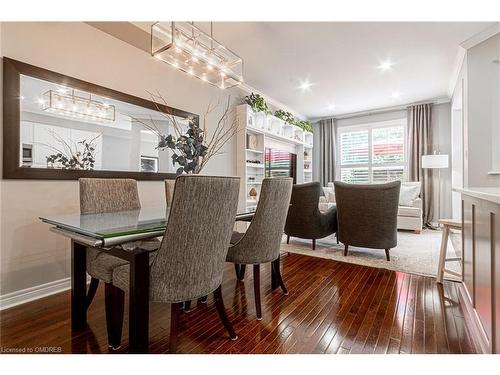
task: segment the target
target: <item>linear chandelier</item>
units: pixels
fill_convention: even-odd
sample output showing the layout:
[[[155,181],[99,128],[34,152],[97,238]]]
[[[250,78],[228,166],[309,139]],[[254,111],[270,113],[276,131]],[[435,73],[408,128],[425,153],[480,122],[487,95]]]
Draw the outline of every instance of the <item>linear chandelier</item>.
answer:
[[[73,89],[70,95],[64,92],[49,90],[43,94],[43,110],[61,115],[80,119],[84,119],[99,122],[115,122],[115,106],[100,102],[92,99],[92,95],[90,93],[88,98],[75,95],[75,90]]]
[[[213,38],[213,24],[212,22],[210,36],[195,26],[193,22],[156,22],[151,27],[151,52],[153,56],[171,65],[176,68],[204,81],[223,89],[237,86],[243,82],[243,59]]]

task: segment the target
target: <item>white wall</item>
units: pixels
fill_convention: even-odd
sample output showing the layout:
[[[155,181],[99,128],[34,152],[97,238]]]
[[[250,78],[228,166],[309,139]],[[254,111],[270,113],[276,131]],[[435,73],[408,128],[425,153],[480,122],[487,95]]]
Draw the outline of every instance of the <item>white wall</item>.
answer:
[[[499,82],[500,66],[492,63],[493,59],[500,59],[500,33],[467,50],[467,121],[468,187],[500,187],[500,174],[487,174],[500,166],[500,156],[498,144],[492,142],[499,136],[500,120],[499,116],[500,98]]]
[[[171,106],[199,114],[203,113],[210,100],[215,101],[220,97],[222,103],[227,95],[241,96],[240,90],[235,89],[223,91],[188,76],[153,58],[148,54],[86,24],[69,22],[65,23],[0,23],[0,51],[2,55],[140,97],[148,98],[147,91],[159,90]],[[41,215],[47,215],[74,212],[78,210],[78,181],[3,180],[0,184],[1,200],[0,228],[1,232],[0,246],[1,266],[0,295],[69,277],[70,254],[68,240],[50,233],[47,226],[36,219]],[[225,154],[217,157],[211,161],[204,172],[206,174],[235,175],[235,141],[224,148]],[[140,197],[143,206],[164,204],[164,182],[139,182]],[[221,113],[217,112],[211,118],[209,130],[213,129],[214,122]]]

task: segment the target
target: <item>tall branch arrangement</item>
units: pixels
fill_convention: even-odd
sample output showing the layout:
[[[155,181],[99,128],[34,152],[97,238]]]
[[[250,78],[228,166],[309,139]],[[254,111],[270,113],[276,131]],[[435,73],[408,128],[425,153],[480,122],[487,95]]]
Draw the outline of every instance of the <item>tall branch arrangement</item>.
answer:
[[[103,134],[99,134],[95,137],[89,140],[85,139],[80,141],[67,141],[51,130],[50,134],[59,145],[59,147],[44,144],[42,144],[55,153],[46,157],[47,164],[53,167],[56,165],[64,169],[73,169],[94,170],[97,144],[97,139]]]
[[[230,107],[230,96],[224,104],[222,115],[217,122],[214,130],[210,137],[207,138],[207,129],[209,118],[214,111],[220,106],[219,101],[216,105],[209,104],[207,109],[202,116],[202,126],[194,118],[188,118],[188,127],[186,132],[175,115],[170,111],[165,110],[168,106],[166,101],[158,91],[157,93],[149,93],[151,99],[155,104],[157,111],[172,125],[173,133],[169,134],[162,133],[161,129],[152,117],[147,121],[130,116],[132,119],[141,124],[147,129],[153,132],[158,138],[158,144],[156,148],[160,150],[170,149],[173,153],[172,160],[174,166],[179,165],[175,174],[189,173],[196,174],[200,173],[207,164],[214,156],[222,154],[224,146],[243,128],[239,126],[235,113],[235,109]]]

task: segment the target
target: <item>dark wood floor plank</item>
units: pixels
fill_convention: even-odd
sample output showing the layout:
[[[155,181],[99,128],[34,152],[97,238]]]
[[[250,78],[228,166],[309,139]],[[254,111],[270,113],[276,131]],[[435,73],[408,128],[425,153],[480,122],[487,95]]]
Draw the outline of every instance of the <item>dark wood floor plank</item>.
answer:
[[[226,264],[222,292],[228,316],[240,338],[231,342],[219,319],[211,295],[206,304],[193,304],[193,311],[180,315],[178,353],[316,353],[321,352],[345,354],[350,353],[397,353],[401,352],[450,353],[475,353],[458,300],[456,284],[446,281],[442,289],[430,278],[296,254],[282,255],[284,280],[291,294],[285,297],[279,288],[272,291],[270,283],[270,267],[264,265],[261,270],[262,321],[256,321],[252,276],[248,272],[243,282],[236,281],[233,264]],[[72,333],[70,322],[70,292],[64,292],[0,312],[0,340],[3,348],[36,347],[60,347],[62,353],[112,353],[107,344],[103,289],[101,285],[88,312],[88,327]],[[169,353],[170,306],[166,304],[152,303],[150,307],[150,353]],[[126,353],[128,349],[128,317],[126,312],[123,326],[122,348],[114,353]]]

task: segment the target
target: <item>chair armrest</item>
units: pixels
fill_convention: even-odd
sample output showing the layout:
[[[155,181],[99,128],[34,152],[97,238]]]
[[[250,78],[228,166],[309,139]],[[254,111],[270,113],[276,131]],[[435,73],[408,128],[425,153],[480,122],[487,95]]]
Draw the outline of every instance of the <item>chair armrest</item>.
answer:
[[[414,207],[422,209],[422,199],[420,198],[416,198],[413,202],[412,207]]]

